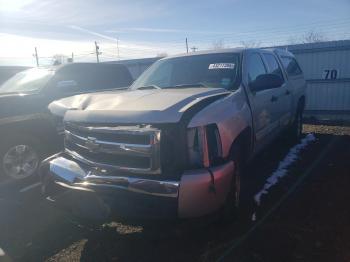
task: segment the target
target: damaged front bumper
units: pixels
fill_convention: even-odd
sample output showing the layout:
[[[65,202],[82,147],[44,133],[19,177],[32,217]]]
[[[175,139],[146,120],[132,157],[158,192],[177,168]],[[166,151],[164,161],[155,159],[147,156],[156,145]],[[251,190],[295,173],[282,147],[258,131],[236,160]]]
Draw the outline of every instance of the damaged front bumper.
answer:
[[[213,212],[218,209],[224,204],[230,188],[234,165],[231,161],[219,166],[208,169],[189,170],[184,172],[178,181],[156,179],[131,176],[115,176],[112,171],[101,169],[82,163],[65,153],[61,153],[44,161],[41,167],[43,193],[52,201],[71,209],[78,207],[80,215],[85,216],[99,217],[103,215],[109,216],[113,214],[130,217],[173,218],[186,218],[202,216]]]

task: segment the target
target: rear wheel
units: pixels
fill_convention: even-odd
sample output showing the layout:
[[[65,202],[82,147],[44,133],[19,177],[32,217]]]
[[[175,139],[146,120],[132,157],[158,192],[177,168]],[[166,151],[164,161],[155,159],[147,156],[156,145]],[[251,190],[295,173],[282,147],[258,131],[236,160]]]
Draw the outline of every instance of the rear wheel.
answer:
[[[299,109],[296,114],[295,119],[289,133],[289,138],[294,142],[298,142],[301,137],[302,133],[303,113],[302,115],[303,111],[300,109]]]
[[[15,180],[19,180],[35,175],[38,168],[42,154],[39,148],[39,142],[35,138],[29,137],[13,136],[2,144],[0,150],[0,173]]]

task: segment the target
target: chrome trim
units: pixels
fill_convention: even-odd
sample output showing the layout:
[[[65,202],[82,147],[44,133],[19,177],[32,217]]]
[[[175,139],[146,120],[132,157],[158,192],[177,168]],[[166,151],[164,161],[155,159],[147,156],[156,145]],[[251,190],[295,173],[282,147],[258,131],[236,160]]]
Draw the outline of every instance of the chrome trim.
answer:
[[[74,137],[80,140],[84,143],[82,144],[75,143],[77,145],[87,150],[94,152],[101,152],[115,154],[124,155],[137,156],[141,156],[152,157],[152,150],[153,144],[146,145],[138,144],[132,144],[112,142],[104,141],[96,139],[93,141],[98,149],[93,150],[87,145],[92,137],[88,137],[86,138],[75,134],[69,131],[65,130],[66,135],[70,141],[74,142],[70,136]]]
[[[105,169],[109,169],[117,171],[122,171],[137,174],[158,174],[162,173],[160,168],[156,169],[146,168],[141,168],[125,167],[100,163],[93,161],[90,160],[82,156],[76,152],[72,150],[65,148],[65,152],[73,158],[92,167],[96,167]]]
[[[153,134],[155,131],[159,131],[159,129],[153,128],[152,127],[148,125],[143,127],[137,126],[83,126],[70,122],[69,122],[65,124],[67,125],[65,126],[70,126],[74,128],[79,130],[91,132],[108,133],[132,134],[135,135]]]
[[[67,140],[74,145],[94,153],[104,153],[127,156],[134,157],[145,157],[149,159],[149,167],[145,168],[141,168],[129,166],[121,166],[99,163],[86,158],[82,155],[66,146],[65,151],[74,158],[90,165],[139,174],[161,174],[160,151],[160,144],[161,130],[147,126],[143,127],[133,126],[99,127],[89,127],[81,126],[71,123],[66,123],[67,128],[70,126],[74,129],[92,132],[90,136],[84,137],[65,129],[65,135]],[[109,133],[135,135],[149,135],[149,144],[137,144],[113,142],[100,140],[93,137],[94,133]]]
[[[177,198],[179,189],[179,181],[165,181],[128,177],[99,175],[95,175],[96,169],[84,168],[76,162],[61,156],[49,161],[50,171],[53,176],[55,183],[64,187],[77,190],[92,191],[95,189],[99,189],[108,188],[125,190],[137,193],[165,197]]]

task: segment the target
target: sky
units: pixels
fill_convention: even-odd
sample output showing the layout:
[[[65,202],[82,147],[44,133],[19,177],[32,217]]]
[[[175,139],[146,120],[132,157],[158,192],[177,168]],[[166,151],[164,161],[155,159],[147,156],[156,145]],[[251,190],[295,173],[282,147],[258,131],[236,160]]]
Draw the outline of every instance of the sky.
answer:
[[[186,52],[185,38],[188,38],[189,48],[195,47],[199,50],[211,49],[216,45],[227,47],[233,47],[245,45],[262,46],[279,45],[298,42],[307,33],[313,31],[320,35],[326,40],[350,39],[350,0],[217,0],[213,1],[205,0],[200,1],[138,0],[127,1],[123,0],[0,0],[0,65],[18,65],[35,66],[34,48],[37,47],[40,65],[51,64],[53,55],[60,54],[70,57],[73,53],[74,61],[96,61],[95,48],[95,40],[98,44],[100,53],[100,61],[120,60]]]

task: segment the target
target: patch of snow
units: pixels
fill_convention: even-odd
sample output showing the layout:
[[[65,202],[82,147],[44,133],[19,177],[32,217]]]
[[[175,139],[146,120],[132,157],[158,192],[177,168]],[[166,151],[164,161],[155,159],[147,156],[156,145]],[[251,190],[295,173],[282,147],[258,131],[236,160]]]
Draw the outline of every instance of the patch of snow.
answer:
[[[277,170],[273,172],[271,176],[267,178],[266,182],[262,189],[254,196],[254,199],[257,205],[259,206],[261,202],[261,197],[266,194],[268,194],[268,190],[273,186],[278,183],[279,180],[287,174],[288,170],[287,170],[290,166],[293,163],[298,159],[298,155],[302,149],[303,149],[310,143],[316,140],[314,134],[308,134],[307,136],[300,141],[300,143],[294,146],[290,149],[288,153],[285,157],[279,164]]]
[[[254,212],[251,219],[253,222],[256,221],[256,213]]]
[[[5,251],[4,253],[3,249],[0,248],[0,257],[3,256],[5,256]]]

